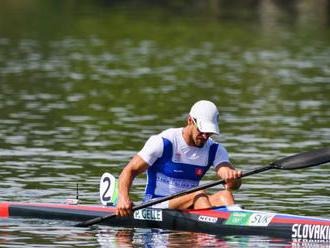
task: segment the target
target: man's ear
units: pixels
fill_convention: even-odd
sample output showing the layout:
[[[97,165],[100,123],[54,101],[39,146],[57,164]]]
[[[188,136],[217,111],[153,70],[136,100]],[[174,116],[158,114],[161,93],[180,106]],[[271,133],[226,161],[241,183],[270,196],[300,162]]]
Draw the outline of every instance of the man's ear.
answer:
[[[191,116],[189,115],[188,114],[187,121],[188,126],[189,125],[193,124],[193,121]]]

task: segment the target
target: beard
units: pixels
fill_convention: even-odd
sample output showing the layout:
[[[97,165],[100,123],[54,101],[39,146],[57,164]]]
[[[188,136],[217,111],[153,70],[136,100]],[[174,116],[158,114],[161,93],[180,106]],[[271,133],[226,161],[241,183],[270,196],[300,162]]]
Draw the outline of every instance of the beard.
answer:
[[[207,140],[208,139],[196,137],[194,140],[194,142],[195,146],[200,148],[203,147]]]

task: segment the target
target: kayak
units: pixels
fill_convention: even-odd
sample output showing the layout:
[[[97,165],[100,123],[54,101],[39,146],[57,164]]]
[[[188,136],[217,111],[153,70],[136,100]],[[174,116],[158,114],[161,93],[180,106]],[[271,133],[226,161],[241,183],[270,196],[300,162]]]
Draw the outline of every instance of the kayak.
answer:
[[[294,215],[248,210],[246,210],[237,205],[231,206],[224,206],[198,210],[182,210],[147,208],[135,211],[133,215],[128,217],[116,217],[99,223],[103,225],[138,228],[155,228],[206,233],[224,236],[233,235],[252,235],[273,237],[294,240],[305,240],[330,241],[330,219],[314,217],[309,217]],[[0,218],[18,218],[51,219],[80,222],[114,213],[115,207],[84,205],[56,204],[40,203],[32,203],[2,202],[0,205]]]

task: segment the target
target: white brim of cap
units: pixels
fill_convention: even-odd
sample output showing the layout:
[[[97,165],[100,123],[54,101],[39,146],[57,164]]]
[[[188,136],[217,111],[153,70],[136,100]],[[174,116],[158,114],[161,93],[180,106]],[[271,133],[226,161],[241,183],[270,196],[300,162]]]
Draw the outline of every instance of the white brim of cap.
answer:
[[[197,120],[197,126],[200,131],[204,133],[208,133],[219,134],[220,132],[217,122],[216,124],[212,122],[200,121]]]

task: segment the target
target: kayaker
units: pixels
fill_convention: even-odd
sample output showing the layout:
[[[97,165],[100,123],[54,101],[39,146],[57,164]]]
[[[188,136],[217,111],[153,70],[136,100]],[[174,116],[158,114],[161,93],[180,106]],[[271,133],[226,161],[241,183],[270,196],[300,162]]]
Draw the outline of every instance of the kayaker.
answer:
[[[241,181],[237,178],[241,175],[241,171],[235,169],[229,160],[229,156],[223,145],[214,141],[210,136],[219,134],[218,119],[219,114],[216,106],[212,101],[202,100],[197,102],[192,106],[187,119],[186,126],[181,128],[171,128],[149,138],[142,149],[130,160],[121,173],[119,179],[119,197],[117,207],[117,214],[121,216],[126,216],[131,214],[133,204],[129,196],[129,191],[133,181],[136,176],[146,171],[147,173],[147,184],[145,192],[144,201],[148,201],[154,198],[166,196],[172,194],[198,186],[199,182],[210,167],[214,168],[217,176],[226,180],[225,189],[216,193],[211,195],[203,191],[196,192],[186,195],[158,204],[157,207],[162,208],[185,209],[191,208],[195,209],[208,208],[213,206],[228,205],[234,204],[234,198],[232,192],[240,187]]]

